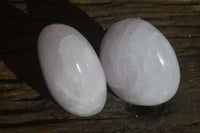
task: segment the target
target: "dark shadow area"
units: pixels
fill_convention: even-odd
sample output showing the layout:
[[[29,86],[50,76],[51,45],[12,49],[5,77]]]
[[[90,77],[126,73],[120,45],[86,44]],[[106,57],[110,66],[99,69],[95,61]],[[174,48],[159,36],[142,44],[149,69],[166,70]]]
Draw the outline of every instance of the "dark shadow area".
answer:
[[[160,116],[170,113],[170,109],[171,103],[170,101],[167,102],[160,105],[154,106],[146,106],[132,105],[128,104],[126,107],[126,111],[127,110],[130,112],[134,113],[135,116],[136,114],[136,117],[151,117],[151,116],[153,117]]]
[[[97,53],[98,53],[101,40],[104,33],[103,29],[96,22],[90,18],[82,11],[78,8],[72,5],[65,0],[27,0],[28,15],[17,9],[13,6],[6,2],[0,2],[0,19],[1,17],[0,26],[0,38],[1,42],[0,49],[0,55],[4,62],[8,67],[12,71],[17,75],[20,80],[24,81],[29,84],[32,88],[36,90],[44,96],[50,97],[41,72],[39,63],[37,55],[37,40],[40,32],[46,25],[54,23],[61,23],[69,25],[75,28],[86,37],[93,47]]]

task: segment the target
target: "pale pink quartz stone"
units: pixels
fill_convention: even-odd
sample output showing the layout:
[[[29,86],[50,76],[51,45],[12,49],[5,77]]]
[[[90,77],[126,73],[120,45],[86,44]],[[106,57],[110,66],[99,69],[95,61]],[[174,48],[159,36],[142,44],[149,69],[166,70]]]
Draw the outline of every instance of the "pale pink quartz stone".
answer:
[[[89,116],[94,115],[102,110],[104,106],[106,99],[107,94],[106,85],[105,75],[99,60],[95,52],[88,41],[76,30],[69,26],[61,24],[53,24],[48,26],[43,29],[39,36],[38,45],[38,50],[39,58],[43,74],[47,85],[50,92],[55,100],[65,109],[73,114],[80,116]]]
[[[130,103],[138,105],[148,106],[161,104],[167,101],[175,95],[179,86],[180,78],[180,71],[178,62],[174,51],[167,39],[152,25],[144,20],[140,19],[129,18],[120,21],[112,25],[107,32],[103,39],[101,47],[100,56],[101,60],[106,76],[107,81],[114,93],[124,100]]]

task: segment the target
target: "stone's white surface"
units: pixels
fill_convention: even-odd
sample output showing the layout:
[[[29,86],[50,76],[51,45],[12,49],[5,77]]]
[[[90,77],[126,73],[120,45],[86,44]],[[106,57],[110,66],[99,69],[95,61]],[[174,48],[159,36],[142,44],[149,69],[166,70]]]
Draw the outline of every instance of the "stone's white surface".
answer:
[[[147,22],[143,20],[139,19],[130,18],[128,19],[122,20],[116,23],[110,27],[103,39],[100,53],[102,63],[106,76],[107,81],[112,90],[121,98],[130,103],[138,105],[148,106],[157,105],[163,103],[167,101],[174,96],[177,91],[179,85],[180,79],[180,71],[178,62],[174,51],[167,39],[153,26]]]
[[[71,27],[66,25],[60,24],[53,24],[44,28],[40,34],[38,42],[38,50],[39,58],[44,77],[47,85],[50,92],[54,98],[63,108],[67,110],[73,114],[80,116],[90,116],[95,114],[101,111],[104,106],[106,99],[107,94],[106,85],[105,75],[99,60],[95,52],[89,43],[78,31]]]

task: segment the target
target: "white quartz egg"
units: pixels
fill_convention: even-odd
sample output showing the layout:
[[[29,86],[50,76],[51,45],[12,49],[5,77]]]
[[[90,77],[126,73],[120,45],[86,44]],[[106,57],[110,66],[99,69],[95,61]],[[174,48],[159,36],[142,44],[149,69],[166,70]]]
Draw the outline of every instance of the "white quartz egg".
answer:
[[[65,109],[73,114],[80,116],[89,116],[94,115],[102,110],[104,106],[106,99],[107,95],[105,75],[99,60],[95,52],[92,47],[89,43],[78,31],[71,27],[66,25],[60,24],[52,24],[45,27],[41,32],[39,36],[38,43],[38,51],[39,59],[44,77],[49,90],[55,100]]]
[[[107,32],[103,39],[101,46],[100,56],[101,60],[105,73],[107,81],[114,93],[124,100],[128,102],[133,104],[147,106],[158,105],[163,103],[167,101],[175,95],[179,86],[180,78],[180,71],[178,62],[174,51],[167,39],[151,24],[141,19],[128,18],[120,21],[112,25]]]

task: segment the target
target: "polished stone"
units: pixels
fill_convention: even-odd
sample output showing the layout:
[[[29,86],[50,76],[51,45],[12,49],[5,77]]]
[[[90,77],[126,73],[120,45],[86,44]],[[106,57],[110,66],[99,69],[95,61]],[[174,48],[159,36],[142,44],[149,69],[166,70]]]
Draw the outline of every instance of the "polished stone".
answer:
[[[167,101],[175,95],[179,86],[180,78],[180,71],[178,62],[174,51],[167,39],[152,25],[144,20],[140,19],[129,18],[120,21],[112,25],[104,37],[102,42],[100,55],[102,64],[105,72],[107,81],[114,93],[124,100],[130,103],[138,105],[149,106],[161,104]]]
[[[71,27],[66,25],[60,24],[53,24],[48,26],[43,29],[39,36],[38,43],[38,50],[39,58],[43,74],[47,85],[50,92],[55,100],[65,109],[73,114],[80,116],[89,116],[94,115],[102,110],[104,106],[106,99],[107,94],[106,85],[105,75],[100,62],[95,52],[89,43],[78,31]]]

